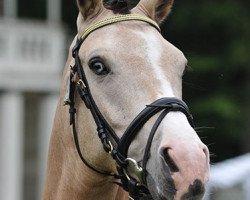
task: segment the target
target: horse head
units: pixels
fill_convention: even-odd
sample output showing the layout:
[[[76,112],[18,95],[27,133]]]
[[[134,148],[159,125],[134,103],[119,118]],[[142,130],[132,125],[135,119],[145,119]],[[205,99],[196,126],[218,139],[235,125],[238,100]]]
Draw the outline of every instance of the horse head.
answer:
[[[78,68],[83,70],[88,83],[87,93],[91,91],[90,105],[93,100],[102,120],[115,132],[118,138],[113,138],[109,135],[111,147],[110,152],[115,157],[120,149],[125,150],[125,161],[136,161],[137,167],[142,168],[143,174],[142,183],[150,192],[154,199],[201,199],[204,193],[204,186],[208,179],[209,163],[209,151],[199,138],[192,126],[190,116],[185,105],[182,101],[182,77],[187,65],[187,60],[182,52],[162,37],[157,27],[169,14],[174,0],[141,0],[136,7],[130,10],[126,0],[117,0],[104,3],[100,0],[77,0],[79,11],[77,22],[78,35],[72,43],[70,51],[77,49],[73,59],[70,52],[67,64],[73,66],[78,62]],[[112,156],[105,152],[96,132],[97,121],[89,110],[78,95],[75,95],[74,105],[77,112],[76,127],[79,139],[79,147],[85,161],[97,171],[116,173],[117,162],[113,160]],[[150,107],[157,107],[158,111],[144,121],[133,136],[130,142],[119,144],[118,140],[124,140],[124,133],[130,132],[129,126],[136,126],[142,118],[138,113],[149,112]],[[142,20],[123,20],[118,22],[110,23],[101,26],[99,22],[104,23],[121,15],[126,16],[140,16]],[[129,171],[121,172],[129,179],[141,179],[132,175]],[[77,69],[73,69],[73,82],[79,82],[79,73],[77,77]],[[62,85],[62,96],[65,96],[66,84]],[[80,82],[83,89],[87,83]],[[66,66],[66,73],[70,67]],[[65,127],[70,125],[65,122]],[[136,117],[141,119],[136,121]]]

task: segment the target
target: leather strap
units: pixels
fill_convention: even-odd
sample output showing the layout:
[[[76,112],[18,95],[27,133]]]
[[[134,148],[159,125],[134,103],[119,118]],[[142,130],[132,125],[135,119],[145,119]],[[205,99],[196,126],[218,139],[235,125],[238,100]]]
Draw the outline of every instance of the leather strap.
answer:
[[[163,110],[174,111],[179,111],[185,114],[190,124],[193,126],[193,118],[189,111],[188,107],[187,106],[183,101],[176,98],[163,98],[156,101],[149,105],[144,109],[142,110],[132,122],[127,129],[120,140],[119,147],[118,145],[118,150],[122,156],[127,157],[127,154],[129,146],[143,126],[149,119],[158,113]]]

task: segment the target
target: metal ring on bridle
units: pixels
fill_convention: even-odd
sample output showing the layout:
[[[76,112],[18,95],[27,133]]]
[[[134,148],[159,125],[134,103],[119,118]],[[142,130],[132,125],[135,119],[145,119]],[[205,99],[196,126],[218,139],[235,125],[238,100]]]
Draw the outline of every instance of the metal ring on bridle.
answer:
[[[82,81],[84,80],[79,79],[77,83],[77,85],[83,88],[86,88],[86,86],[84,82]]]

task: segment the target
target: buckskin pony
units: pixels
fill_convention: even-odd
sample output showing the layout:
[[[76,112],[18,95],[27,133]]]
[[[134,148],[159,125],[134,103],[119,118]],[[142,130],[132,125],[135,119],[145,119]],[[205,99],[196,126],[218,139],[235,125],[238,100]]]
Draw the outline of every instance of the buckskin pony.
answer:
[[[78,0],[79,15],[77,21],[78,33],[71,45],[63,76],[61,90],[49,147],[47,174],[42,200],[121,200],[125,199],[194,200],[202,199],[209,172],[209,150],[200,140],[194,129],[193,120],[187,106],[182,100],[182,76],[187,65],[187,61],[182,52],[167,41],[161,35],[159,25],[169,14],[174,0],[142,0],[133,8],[128,7],[128,2],[124,0],[116,0],[103,3],[101,0]]]

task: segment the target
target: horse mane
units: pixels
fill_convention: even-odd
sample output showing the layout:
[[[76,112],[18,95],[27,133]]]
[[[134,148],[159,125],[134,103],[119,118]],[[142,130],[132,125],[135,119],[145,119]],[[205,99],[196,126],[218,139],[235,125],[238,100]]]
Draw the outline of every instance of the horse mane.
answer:
[[[130,12],[129,5],[129,1],[127,0],[107,0],[105,1],[104,2],[105,8],[112,10],[114,13],[127,14],[131,13]]]

